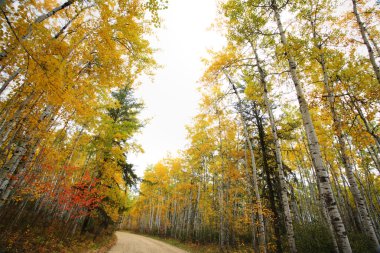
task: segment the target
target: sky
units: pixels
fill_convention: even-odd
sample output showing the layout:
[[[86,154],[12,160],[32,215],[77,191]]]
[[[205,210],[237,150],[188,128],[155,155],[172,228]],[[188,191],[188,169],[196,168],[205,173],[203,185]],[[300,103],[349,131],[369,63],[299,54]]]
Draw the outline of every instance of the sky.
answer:
[[[200,95],[197,89],[199,85],[198,81],[206,68],[200,59],[208,57],[207,49],[216,50],[222,48],[224,40],[220,34],[214,30],[210,29],[217,15],[217,5],[216,0],[170,0],[168,9],[161,13],[163,27],[155,33],[157,38],[152,40],[153,47],[158,48],[155,58],[162,67],[156,71],[153,81],[143,78],[142,84],[136,92],[136,96],[144,101],[146,107],[140,116],[141,119],[150,119],[148,123],[136,137],[136,141],[141,144],[145,152],[141,154],[130,154],[128,158],[130,163],[134,164],[134,168],[138,176],[143,176],[144,171],[148,166],[156,163],[170,153],[175,155],[177,151],[184,147],[186,143],[186,131],[185,126],[192,122],[192,117],[197,114]]]

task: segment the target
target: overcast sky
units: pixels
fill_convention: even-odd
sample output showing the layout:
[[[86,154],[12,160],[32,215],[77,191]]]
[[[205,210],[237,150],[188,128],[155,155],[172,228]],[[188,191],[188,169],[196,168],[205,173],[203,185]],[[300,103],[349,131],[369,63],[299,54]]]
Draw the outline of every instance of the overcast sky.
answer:
[[[169,152],[173,154],[178,150],[184,147],[186,140],[185,125],[190,124],[198,109],[198,103],[200,96],[197,90],[198,82],[205,68],[201,61],[202,57],[207,57],[207,49],[219,49],[223,44],[223,39],[217,32],[210,30],[211,25],[215,20],[217,13],[217,5],[216,0],[170,0],[168,9],[161,13],[163,20],[163,27],[156,33],[158,40],[153,42],[153,46],[161,50],[154,56],[162,68],[157,70],[153,82],[144,81],[136,95],[144,100],[146,108],[140,118],[151,118],[150,122],[135,139],[143,146],[145,154],[129,155],[129,162],[134,164],[137,174],[141,176],[148,165],[154,164],[166,156]]]

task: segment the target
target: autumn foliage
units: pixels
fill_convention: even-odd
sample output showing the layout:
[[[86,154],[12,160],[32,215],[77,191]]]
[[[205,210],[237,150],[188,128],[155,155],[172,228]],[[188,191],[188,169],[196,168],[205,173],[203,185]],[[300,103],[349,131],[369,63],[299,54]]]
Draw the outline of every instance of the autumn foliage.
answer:
[[[156,63],[152,56],[153,51],[146,37],[159,24],[158,11],[166,6],[164,2],[152,0],[116,1],[0,1],[1,38],[0,45],[0,221],[1,243],[7,250],[10,242],[6,237],[22,240],[22,233],[37,231],[43,236],[49,233],[46,229],[53,229],[57,240],[68,240],[87,233],[96,238],[105,231],[112,232],[113,226],[125,210],[129,185],[136,183],[136,175],[127,160],[127,154],[132,151],[138,152],[142,149],[130,139],[142,125],[136,117],[143,105],[133,95],[137,84],[136,79],[143,74],[151,75]],[[17,243],[13,247],[17,252]]]
[[[227,0],[220,2],[217,26],[228,41],[222,50],[210,52],[201,82],[202,97],[199,113],[188,128],[187,146],[175,157],[168,157],[148,169],[138,195],[133,198],[133,206],[125,221],[125,227],[141,232],[173,237],[195,243],[213,243],[219,245],[219,252],[246,252],[247,244],[250,252],[335,252],[352,253],[373,252],[380,247],[379,156],[380,145],[379,118],[380,57],[379,42],[379,1],[331,1],[327,0],[295,1],[269,0]]]
[[[107,243],[116,227],[185,240],[197,244],[215,244],[220,252],[247,251],[258,253],[306,252],[369,253],[380,247],[380,129],[379,120],[380,54],[379,1],[286,0],[224,0],[219,3],[219,17],[216,25],[227,39],[223,50],[212,51],[204,62],[206,69],[200,81],[202,94],[198,114],[187,128],[188,145],[175,156],[170,156],[147,168],[143,180],[139,181],[128,159],[129,153],[143,150],[132,138],[144,124],[137,117],[144,105],[133,96],[142,75],[151,75],[156,67],[149,36],[160,24],[159,11],[167,6],[166,0],[72,0],[52,1],[0,1],[0,252],[30,252],[31,247],[40,252],[78,252]],[[130,191],[131,185],[139,185],[139,192]]]

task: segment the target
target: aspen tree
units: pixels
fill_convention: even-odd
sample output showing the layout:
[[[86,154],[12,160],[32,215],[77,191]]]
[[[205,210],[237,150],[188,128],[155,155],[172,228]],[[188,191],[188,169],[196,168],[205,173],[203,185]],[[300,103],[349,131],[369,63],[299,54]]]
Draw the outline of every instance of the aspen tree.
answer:
[[[244,115],[242,111],[242,101],[236,86],[228,75],[226,74],[228,81],[232,87],[235,94],[238,100],[238,109],[241,119],[243,126],[244,132],[250,153],[251,156],[252,178],[254,188],[255,197],[258,207],[258,218],[259,222],[258,226],[259,242],[259,246],[260,252],[267,252],[266,246],[265,229],[263,214],[263,208],[260,194],[258,184],[257,170],[256,163],[254,155],[254,147],[249,135],[247,124],[245,120]]]
[[[274,117],[272,110],[272,106],[269,99],[265,72],[261,65],[259,57],[256,49],[253,49],[257,68],[259,73],[261,86],[262,84],[264,100],[269,118],[273,137],[275,142],[275,149],[276,159],[278,170],[280,182],[281,191],[281,195],[284,209],[285,223],[290,251],[293,253],[297,252],[295,242],[293,225],[292,216],[289,203],[287,187],[284,174],[283,162],[282,158],[280,142],[278,136],[277,129]]]
[[[368,32],[366,29],[365,24],[363,21],[358,9],[358,1],[356,0],[352,0],[353,13],[354,13],[356,20],[357,24],[358,24],[361,36],[364,43],[366,47],[369,57],[371,63],[377,80],[380,85],[380,69],[378,64],[376,61],[376,59],[372,45],[370,43],[368,36]]]
[[[323,77],[324,88],[327,94],[327,99],[333,121],[333,128],[338,141],[340,152],[339,152],[341,160],[345,168],[346,174],[350,187],[350,189],[354,197],[356,206],[358,209],[366,232],[373,241],[378,248],[379,246],[379,242],[376,235],[375,230],[368,212],[365,201],[358,187],[354,174],[354,168],[347,152],[347,144],[346,135],[343,131],[342,126],[342,121],[337,111],[336,112],[335,94],[331,85],[326,62],[326,54],[328,51],[324,48],[320,38],[318,36],[319,32],[318,25],[318,14],[314,14],[314,18],[309,15],[312,31],[312,37],[314,46],[318,51],[317,61],[320,65]]]
[[[297,73],[297,65],[290,51],[286,35],[283,26],[280,14],[280,10],[277,1],[273,0],[271,3],[271,8],[274,12],[275,19],[282,43],[285,49],[285,54],[289,65],[289,69],[296,91],[304,126],[308,140],[309,147],[313,162],[319,182],[321,194],[325,202],[328,214],[331,220],[333,229],[337,236],[339,247],[344,253],[351,253],[352,251],[348,236],[333,194],[328,173],[324,165],[317,136],[314,127],[305,97],[303,89]]]

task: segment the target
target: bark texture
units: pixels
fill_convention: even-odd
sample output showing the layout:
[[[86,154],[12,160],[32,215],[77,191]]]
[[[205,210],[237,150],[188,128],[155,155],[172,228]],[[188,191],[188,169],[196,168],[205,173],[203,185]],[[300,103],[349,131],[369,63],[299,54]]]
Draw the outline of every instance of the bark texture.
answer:
[[[285,49],[285,54],[289,65],[289,69],[297,94],[300,110],[308,141],[308,144],[313,164],[316,170],[316,174],[319,179],[320,190],[326,205],[327,211],[332,223],[333,231],[335,233],[340,250],[344,253],[352,253],[351,247],[344,224],[339,211],[333,194],[328,172],[323,163],[320,147],[316,133],[304,94],[304,92],[297,74],[297,66],[295,61],[290,52],[289,47],[281,19],[279,10],[276,1],[273,1],[271,7],[274,12],[275,18],[280,35],[281,42]]]
[[[380,247],[379,242],[373,225],[367,209],[365,201],[360,191],[354,175],[354,167],[349,157],[347,150],[347,143],[345,135],[342,128],[342,123],[341,119],[336,111],[335,104],[335,95],[333,91],[330,86],[324,54],[320,53],[319,62],[321,66],[323,74],[323,80],[325,89],[328,95],[328,101],[331,113],[333,119],[333,123],[335,134],[338,140],[339,146],[339,154],[345,169],[350,188],[350,190],[353,195],[357,209],[358,209],[365,231],[377,247]],[[321,46],[318,46],[321,51]]]
[[[234,83],[229,79],[230,84],[231,84],[235,94],[238,99],[238,105],[239,113],[241,117],[244,129],[245,136],[247,141],[251,157],[252,177],[253,185],[257,204],[258,208],[258,223],[259,221],[258,227],[259,243],[260,253],[266,253],[266,247],[265,228],[264,219],[262,210],[263,210],[261,198],[258,185],[256,161],[255,161],[253,144],[249,137],[248,128],[247,130],[247,125],[244,118],[241,105],[242,103],[240,96]]]
[[[287,186],[284,174],[284,170],[282,160],[281,148],[280,143],[277,132],[277,129],[268,94],[268,90],[266,80],[266,75],[264,70],[261,66],[260,61],[258,54],[256,50],[254,50],[256,62],[260,77],[260,82],[263,87],[264,93],[264,100],[270,122],[272,134],[275,142],[275,149],[276,161],[279,175],[281,192],[282,201],[284,212],[285,224],[289,248],[291,253],[296,253],[297,251],[295,240],[293,224],[291,210],[290,212],[289,200],[287,190]]]
[[[360,33],[364,43],[366,46],[369,56],[370,61],[372,65],[377,79],[379,84],[380,84],[380,70],[378,64],[377,65],[375,54],[374,56],[374,51],[370,43],[366,30],[364,23],[361,18],[357,7],[357,0],[352,0],[353,6],[353,10],[357,23],[359,27]]]

